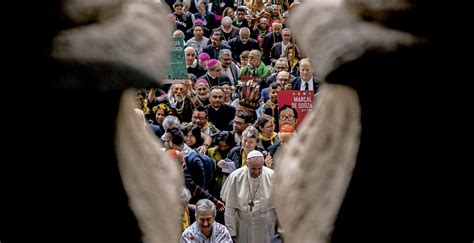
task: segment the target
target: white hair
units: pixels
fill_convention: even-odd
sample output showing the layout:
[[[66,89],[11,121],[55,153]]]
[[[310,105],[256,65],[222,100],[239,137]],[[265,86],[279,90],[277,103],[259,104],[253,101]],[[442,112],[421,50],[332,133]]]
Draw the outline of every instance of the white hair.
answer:
[[[214,218],[216,215],[216,208],[213,202],[207,199],[200,199],[196,204],[195,216],[197,217],[201,212],[211,212]]]
[[[175,116],[169,115],[165,117],[162,124],[165,129],[174,127],[179,128],[180,126],[180,120]]]
[[[226,17],[222,18],[221,23],[222,25],[227,24],[232,24],[232,19],[228,16],[224,16]]]
[[[249,28],[245,27],[242,27],[239,31],[239,35],[243,35],[241,34],[246,33],[250,34],[251,33]]]
[[[183,203],[188,203],[191,198],[191,196],[190,192],[187,188],[183,186],[181,191],[180,198],[180,202]]]

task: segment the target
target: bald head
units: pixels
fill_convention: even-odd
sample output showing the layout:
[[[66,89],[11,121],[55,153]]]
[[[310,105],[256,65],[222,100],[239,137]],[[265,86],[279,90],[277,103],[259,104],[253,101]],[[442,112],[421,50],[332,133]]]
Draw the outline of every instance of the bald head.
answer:
[[[290,75],[290,73],[286,71],[281,71],[277,74],[277,78],[276,81],[279,82],[283,84],[289,81]]]

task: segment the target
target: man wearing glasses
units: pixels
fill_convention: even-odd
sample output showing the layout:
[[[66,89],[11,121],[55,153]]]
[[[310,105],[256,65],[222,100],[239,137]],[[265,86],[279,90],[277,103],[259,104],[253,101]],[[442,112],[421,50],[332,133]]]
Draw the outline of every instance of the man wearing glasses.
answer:
[[[283,106],[279,108],[279,125],[280,127],[286,124],[292,125],[295,128],[298,120],[298,115],[297,110],[290,105],[283,105]]]
[[[207,73],[204,75],[198,78],[199,79],[203,79],[207,81],[208,82],[210,87],[221,85],[220,84],[221,81],[226,81],[230,80],[225,76],[222,76],[221,73],[222,69],[222,65],[219,61],[215,59],[212,59],[208,61],[207,66]]]
[[[285,50],[291,43],[291,30],[288,28],[286,28],[282,30],[282,41],[280,42],[275,43],[271,49],[270,54],[270,60],[272,65],[274,65],[276,61],[280,58],[285,51]]]

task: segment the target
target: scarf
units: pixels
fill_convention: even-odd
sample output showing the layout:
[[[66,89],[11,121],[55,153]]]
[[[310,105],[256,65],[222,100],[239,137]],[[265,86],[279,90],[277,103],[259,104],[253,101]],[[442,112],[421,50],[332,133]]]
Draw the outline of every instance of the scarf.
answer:
[[[263,133],[259,133],[259,139],[263,141],[270,141],[271,144],[273,144],[273,140],[278,134],[275,132],[273,132],[270,137],[271,138],[266,138],[261,134]]]

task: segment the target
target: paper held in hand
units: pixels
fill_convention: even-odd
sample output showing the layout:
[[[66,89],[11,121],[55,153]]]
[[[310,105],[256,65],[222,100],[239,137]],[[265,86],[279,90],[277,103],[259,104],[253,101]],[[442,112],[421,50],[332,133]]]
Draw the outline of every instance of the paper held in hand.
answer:
[[[222,161],[226,164],[225,168],[222,168],[222,172],[229,173],[231,173],[236,170],[235,163],[232,161],[227,159]]]

